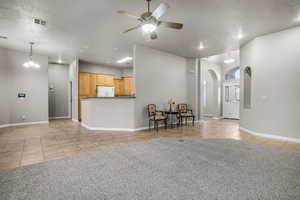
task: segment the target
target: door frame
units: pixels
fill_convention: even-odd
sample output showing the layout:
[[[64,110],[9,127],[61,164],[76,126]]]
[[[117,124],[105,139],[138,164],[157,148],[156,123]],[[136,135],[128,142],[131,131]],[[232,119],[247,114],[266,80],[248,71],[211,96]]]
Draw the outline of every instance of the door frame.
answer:
[[[240,89],[240,80],[231,80],[229,81],[223,81],[222,88],[223,92],[222,97],[223,95],[222,102],[222,110],[223,118],[231,119],[240,119],[240,93],[239,91],[238,105],[239,103],[238,108],[238,116],[237,118],[235,117],[228,117],[224,116],[225,103],[226,97],[226,91],[225,87],[228,86],[239,86]]]

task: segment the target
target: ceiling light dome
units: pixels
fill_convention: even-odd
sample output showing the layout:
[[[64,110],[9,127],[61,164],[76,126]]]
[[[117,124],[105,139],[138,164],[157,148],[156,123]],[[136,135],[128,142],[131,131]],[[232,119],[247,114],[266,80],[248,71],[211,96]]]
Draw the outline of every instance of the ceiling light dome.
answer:
[[[147,33],[150,33],[156,30],[156,26],[154,24],[148,23],[146,25],[145,23],[142,27],[142,30]]]

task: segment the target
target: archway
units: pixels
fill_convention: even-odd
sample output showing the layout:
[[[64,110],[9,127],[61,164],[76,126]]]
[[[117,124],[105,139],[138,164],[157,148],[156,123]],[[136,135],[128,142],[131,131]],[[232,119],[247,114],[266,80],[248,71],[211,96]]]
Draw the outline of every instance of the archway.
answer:
[[[208,69],[205,84],[205,92],[204,90],[205,96],[204,110],[204,115],[214,117],[219,117],[220,113],[219,108],[220,91],[219,86],[219,79],[216,72],[212,69]]]

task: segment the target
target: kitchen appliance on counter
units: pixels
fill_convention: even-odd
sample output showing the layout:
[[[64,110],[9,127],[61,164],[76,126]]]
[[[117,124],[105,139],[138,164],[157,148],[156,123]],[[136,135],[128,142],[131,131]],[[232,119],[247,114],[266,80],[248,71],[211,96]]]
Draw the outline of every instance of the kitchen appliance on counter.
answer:
[[[115,95],[115,88],[110,86],[97,86],[97,97],[114,97]]]

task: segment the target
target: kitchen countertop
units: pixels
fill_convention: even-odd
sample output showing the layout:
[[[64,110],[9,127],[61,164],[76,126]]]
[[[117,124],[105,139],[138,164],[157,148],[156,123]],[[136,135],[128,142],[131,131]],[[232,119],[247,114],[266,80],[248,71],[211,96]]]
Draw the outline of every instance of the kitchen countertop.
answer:
[[[118,96],[114,97],[84,97],[80,99],[82,100],[97,99],[133,99],[137,97],[134,96]]]

